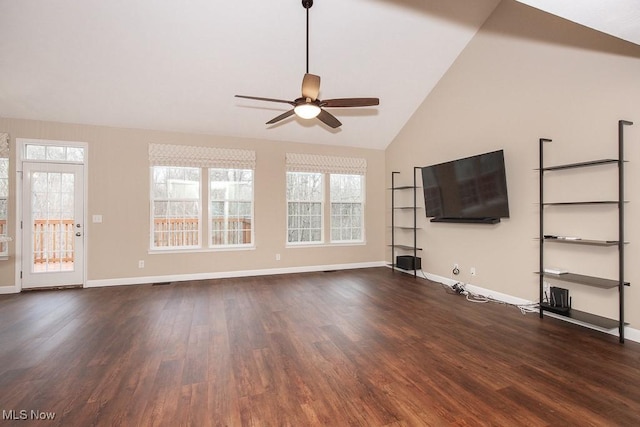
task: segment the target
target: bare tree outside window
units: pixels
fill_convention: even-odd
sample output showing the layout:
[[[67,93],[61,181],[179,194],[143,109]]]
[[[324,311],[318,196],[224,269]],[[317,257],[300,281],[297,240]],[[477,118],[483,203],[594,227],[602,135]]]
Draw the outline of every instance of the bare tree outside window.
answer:
[[[363,231],[364,179],[363,175],[331,174],[330,179],[331,226],[331,242],[344,242],[363,241]]]
[[[321,243],[323,240],[323,200],[324,196],[323,185],[323,174],[319,173],[293,172],[287,172],[287,207],[288,211],[287,222],[287,243]]]

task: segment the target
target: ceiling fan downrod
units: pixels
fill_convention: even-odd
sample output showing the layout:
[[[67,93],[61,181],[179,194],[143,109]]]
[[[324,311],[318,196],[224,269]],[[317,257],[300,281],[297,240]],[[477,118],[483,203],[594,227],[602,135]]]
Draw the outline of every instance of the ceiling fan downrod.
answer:
[[[309,71],[309,10],[313,5],[313,0],[302,0],[302,4],[303,6],[306,10],[306,72],[308,75]]]

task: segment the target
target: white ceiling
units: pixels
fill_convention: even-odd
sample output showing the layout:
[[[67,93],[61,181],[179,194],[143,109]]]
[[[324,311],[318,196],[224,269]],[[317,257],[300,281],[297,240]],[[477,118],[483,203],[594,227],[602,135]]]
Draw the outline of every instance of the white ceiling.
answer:
[[[286,105],[233,98],[237,94],[284,99],[298,98],[305,67],[305,11],[300,0],[273,1],[255,0],[135,0],[0,0],[0,116],[6,117],[208,134],[383,149],[391,142],[493,10],[500,0],[316,0],[310,11],[310,72],[322,76],[321,98],[358,97],[380,97],[380,107],[331,110],[344,124],[335,131],[314,120],[306,121],[293,117],[271,127],[264,123],[288,109]],[[574,20],[640,44],[638,17],[623,9],[614,16],[602,14],[601,1],[579,2],[538,1],[522,1],[567,17],[579,12]],[[632,5],[636,14],[640,9],[637,0],[606,0],[610,3]],[[572,8],[559,8],[557,3],[574,4]],[[622,17],[629,27],[616,24]]]
[[[523,3],[574,22],[640,45],[640,0],[517,0]]]

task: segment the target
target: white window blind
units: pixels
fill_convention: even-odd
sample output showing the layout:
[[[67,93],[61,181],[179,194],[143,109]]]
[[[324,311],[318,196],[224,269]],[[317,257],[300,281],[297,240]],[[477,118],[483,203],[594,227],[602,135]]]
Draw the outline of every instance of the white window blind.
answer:
[[[149,160],[151,166],[176,166],[189,167],[212,168],[251,169],[255,169],[255,162],[256,160],[255,151],[214,147],[206,147],[179,145],[163,144],[157,144],[151,143],[149,146]]]
[[[286,153],[286,167],[288,172],[307,172],[345,174],[362,175],[366,174],[367,163],[365,159],[361,158],[341,157],[307,154],[291,153]]]
[[[0,133],[0,158],[8,158],[9,156],[9,137],[8,133]]]

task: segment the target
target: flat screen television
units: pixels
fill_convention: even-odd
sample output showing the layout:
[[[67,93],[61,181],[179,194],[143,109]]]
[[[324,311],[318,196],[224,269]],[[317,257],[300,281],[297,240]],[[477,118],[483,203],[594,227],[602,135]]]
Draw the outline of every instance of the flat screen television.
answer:
[[[503,149],[496,151],[429,166],[422,167],[422,176],[426,215],[433,222],[462,222],[495,223],[499,222],[501,218],[509,218],[509,212],[504,155]]]

